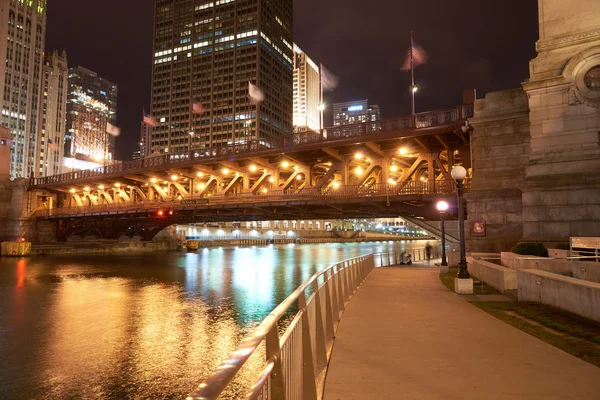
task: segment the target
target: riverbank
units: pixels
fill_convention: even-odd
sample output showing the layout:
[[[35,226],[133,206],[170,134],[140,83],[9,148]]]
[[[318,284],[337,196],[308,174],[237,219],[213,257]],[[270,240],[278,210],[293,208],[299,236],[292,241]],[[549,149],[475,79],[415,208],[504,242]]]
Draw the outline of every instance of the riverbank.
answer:
[[[35,245],[31,246],[31,256],[48,256],[71,255],[102,254],[140,254],[158,251],[169,251],[186,249],[190,251],[207,248],[237,246],[238,247],[265,246],[271,244],[312,244],[390,242],[412,241],[416,239],[393,236],[376,238],[347,238],[315,237],[280,239],[252,238],[213,240],[199,240],[182,242],[174,240],[166,240],[146,242],[133,240],[123,241],[105,240],[83,241],[73,241]],[[426,238],[418,240],[437,240],[434,238]]]

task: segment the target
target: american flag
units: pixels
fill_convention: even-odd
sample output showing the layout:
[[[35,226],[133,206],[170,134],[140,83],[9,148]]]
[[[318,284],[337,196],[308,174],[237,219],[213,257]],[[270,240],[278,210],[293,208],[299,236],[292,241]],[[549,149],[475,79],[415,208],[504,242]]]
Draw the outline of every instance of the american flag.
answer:
[[[414,67],[427,63],[428,57],[427,53],[421,46],[415,45],[413,41],[412,47],[408,49],[407,55],[404,63],[401,70],[406,71],[411,70],[411,56],[414,62]]]
[[[328,70],[321,63],[320,73],[322,89],[324,91],[329,91],[334,90],[338,86],[339,82],[339,78]]]
[[[195,114],[202,115],[205,111],[205,109],[198,98],[194,98],[193,102],[192,103],[192,112]]]
[[[148,125],[152,127],[156,127],[158,124],[156,118],[155,118],[148,113],[144,112],[143,115],[143,122]]]
[[[264,94],[260,88],[249,81],[249,96],[251,100],[254,104],[257,104],[263,101],[265,97]]]
[[[49,137],[48,142],[48,148],[53,150],[56,151],[58,150],[58,147]]]
[[[106,130],[110,135],[115,136],[115,137],[120,135],[120,128],[114,125],[109,122],[107,122],[107,126]]]

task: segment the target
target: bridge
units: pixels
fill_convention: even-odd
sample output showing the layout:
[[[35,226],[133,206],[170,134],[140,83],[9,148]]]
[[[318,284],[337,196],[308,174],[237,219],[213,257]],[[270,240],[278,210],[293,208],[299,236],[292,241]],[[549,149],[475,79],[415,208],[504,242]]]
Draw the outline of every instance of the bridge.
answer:
[[[472,103],[448,109],[360,124],[337,127],[202,149],[193,149],[181,154],[162,154],[94,169],[32,179],[29,188],[35,195],[32,201],[38,219],[58,221],[58,237],[64,239],[73,234],[93,231],[105,238],[117,238],[125,234],[140,235],[147,241],[165,227],[177,223],[226,221],[390,217],[404,215],[439,219],[432,205],[441,198],[454,202],[454,184],[449,173],[455,163],[470,168],[470,128],[466,121],[474,112]]]

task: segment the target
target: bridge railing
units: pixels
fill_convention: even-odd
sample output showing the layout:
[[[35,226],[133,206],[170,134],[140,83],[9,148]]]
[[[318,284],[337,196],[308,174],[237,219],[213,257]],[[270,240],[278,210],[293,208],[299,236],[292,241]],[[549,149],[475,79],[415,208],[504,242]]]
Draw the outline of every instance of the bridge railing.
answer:
[[[368,137],[376,134],[414,128],[419,129],[447,125],[473,116],[474,105],[470,104],[451,109],[441,110],[417,114],[416,116],[404,116],[359,124],[326,128],[320,131],[310,131],[231,144],[227,143],[219,144],[209,148],[197,149],[178,154],[164,154],[147,157],[143,159],[118,163],[83,171],[76,171],[40,178],[32,178],[31,185],[34,186],[59,183],[108,175],[117,175],[140,172],[148,169],[187,164],[195,160],[204,160],[232,155],[252,153],[262,150],[277,149],[290,149],[294,146],[309,144],[329,143],[350,138]]]
[[[250,204],[267,201],[271,202],[280,201],[322,200],[326,202],[330,199],[350,199],[374,197],[392,199],[397,196],[416,195],[447,195],[455,192],[455,185],[452,180],[444,181],[412,181],[401,184],[394,184],[386,183],[367,186],[359,186],[355,185],[349,186],[313,188],[305,188],[298,192],[293,190],[275,190],[264,193],[260,192],[252,193],[248,192],[224,195],[217,195],[209,197],[197,196],[175,197],[168,199],[145,200],[136,198],[135,201],[94,205],[71,206],[49,209],[41,209],[36,211],[36,217],[41,218],[53,216],[122,211],[132,209],[175,208],[196,205],[205,205]],[[465,185],[465,192],[469,191],[471,182],[467,181]]]
[[[372,255],[349,259],[333,265],[315,274],[300,286],[266,317],[249,337],[244,340],[235,352],[231,353],[216,371],[201,384],[187,399],[200,399],[207,400],[216,399],[229,385],[259,346],[264,345],[266,350],[264,368],[256,377],[246,396],[237,393],[236,398],[271,400],[283,399],[314,400],[321,399],[326,370],[331,354],[335,333],[344,310],[351,297],[374,268],[374,260]],[[279,334],[279,322],[290,310],[295,308],[299,310],[283,334]]]

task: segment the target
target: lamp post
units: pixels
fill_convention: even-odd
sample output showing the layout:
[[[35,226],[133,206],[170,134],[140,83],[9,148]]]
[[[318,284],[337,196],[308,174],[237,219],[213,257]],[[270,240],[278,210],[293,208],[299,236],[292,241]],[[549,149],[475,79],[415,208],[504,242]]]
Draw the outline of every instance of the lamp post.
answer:
[[[444,219],[445,213],[448,209],[448,203],[444,201],[439,201],[436,206],[437,210],[440,212],[441,220],[441,235],[442,255],[441,266],[446,267],[448,266],[446,255],[445,234],[445,224]]]
[[[460,241],[460,249],[459,272],[456,278],[463,279],[470,279],[470,276],[467,267],[465,252],[464,222],[464,212],[462,191],[464,186],[462,181],[466,178],[467,172],[465,168],[461,166],[454,166],[450,174],[456,183],[458,202],[459,235]]]
[[[190,137],[189,142],[188,151],[191,151],[192,147],[192,142],[194,134],[194,131],[190,131],[189,133]]]

